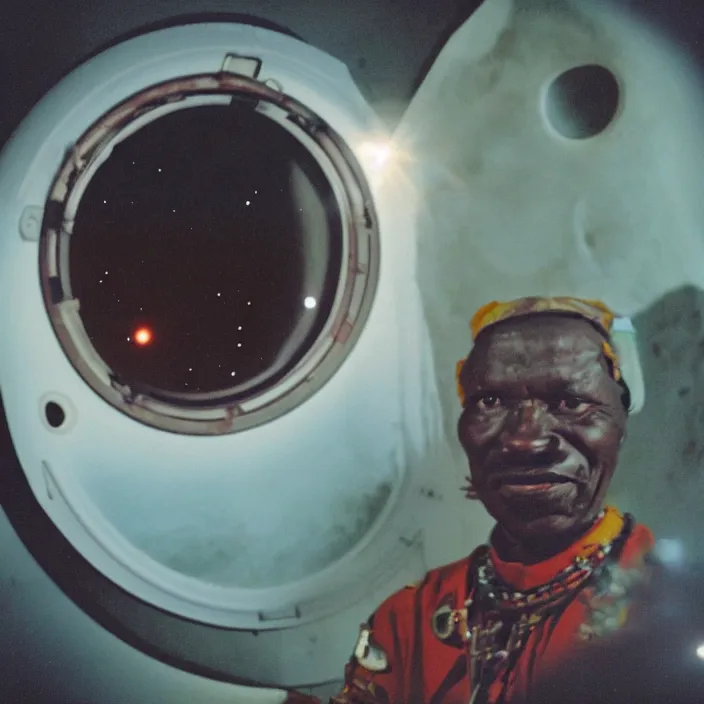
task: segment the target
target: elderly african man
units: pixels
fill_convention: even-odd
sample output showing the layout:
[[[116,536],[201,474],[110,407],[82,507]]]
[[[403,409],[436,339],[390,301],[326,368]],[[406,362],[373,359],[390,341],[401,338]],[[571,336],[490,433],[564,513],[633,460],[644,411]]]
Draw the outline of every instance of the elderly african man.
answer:
[[[486,305],[472,318],[473,349],[457,366],[458,391],[463,405],[457,433],[471,468],[467,496],[480,501],[496,522],[488,543],[460,561],[429,572],[421,583],[405,588],[387,599],[363,626],[345,674],[346,685],[332,704],[507,704],[530,699],[531,689],[569,654],[623,626],[638,584],[646,579],[653,540],[650,530],[603,503],[626,431],[630,394],[622,377],[617,351],[611,337],[615,315],[600,302],[566,298],[532,298]]]

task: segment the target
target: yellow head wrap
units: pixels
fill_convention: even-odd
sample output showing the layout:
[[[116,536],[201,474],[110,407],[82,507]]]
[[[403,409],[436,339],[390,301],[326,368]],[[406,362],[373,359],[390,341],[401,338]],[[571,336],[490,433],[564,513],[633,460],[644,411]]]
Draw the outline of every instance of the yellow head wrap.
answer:
[[[610,338],[613,325],[616,316],[603,302],[569,297],[528,297],[506,302],[494,301],[480,308],[473,317],[470,324],[473,342],[485,328],[503,321],[527,315],[565,313],[579,316],[586,319],[603,331],[605,337]],[[622,377],[618,357],[609,341],[604,341],[601,347],[608,360],[611,373],[615,381],[620,381]],[[456,369],[457,392],[463,405],[465,401],[464,394],[460,381],[460,374],[466,361],[465,357],[457,362]]]

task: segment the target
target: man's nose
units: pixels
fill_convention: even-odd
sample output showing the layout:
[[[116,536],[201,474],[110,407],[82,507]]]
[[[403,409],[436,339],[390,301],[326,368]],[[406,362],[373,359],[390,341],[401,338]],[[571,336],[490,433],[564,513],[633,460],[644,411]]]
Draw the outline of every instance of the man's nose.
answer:
[[[545,422],[545,411],[538,402],[522,402],[508,417],[500,438],[505,450],[509,452],[533,454],[534,453],[541,454],[555,449],[559,442],[557,438],[549,432]]]

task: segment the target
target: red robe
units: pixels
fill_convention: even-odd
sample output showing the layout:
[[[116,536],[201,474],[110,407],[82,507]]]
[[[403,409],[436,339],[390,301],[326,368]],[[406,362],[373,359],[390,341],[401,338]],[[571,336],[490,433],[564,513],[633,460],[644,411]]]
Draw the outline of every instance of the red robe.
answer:
[[[468,704],[472,695],[466,643],[442,641],[433,628],[434,616],[443,604],[460,611],[476,590],[476,561],[481,553],[481,547],[467,558],[429,572],[420,584],[404,588],[386,600],[363,627],[355,653],[345,671],[345,689],[331,701],[335,704]],[[559,613],[547,617],[528,635],[514,657],[494,666],[479,700],[491,704],[508,704],[528,697],[536,677],[544,676],[563,659],[567,651],[586,646],[585,640],[607,627],[614,631],[623,625],[629,604],[628,597],[622,598],[624,588],[612,589],[620,598],[611,598],[609,589],[599,591],[592,582],[569,592]],[[549,583],[578,557],[594,554],[595,546],[607,544],[622,536],[618,554],[612,558],[613,572],[632,575],[646,572],[646,558],[653,548],[653,534],[644,526],[634,523],[625,534],[626,519],[614,509],[606,509],[605,514],[590,532],[561,554],[538,564],[504,563],[490,547],[489,553],[496,575],[519,592]],[[470,628],[478,616],[469,616]]]

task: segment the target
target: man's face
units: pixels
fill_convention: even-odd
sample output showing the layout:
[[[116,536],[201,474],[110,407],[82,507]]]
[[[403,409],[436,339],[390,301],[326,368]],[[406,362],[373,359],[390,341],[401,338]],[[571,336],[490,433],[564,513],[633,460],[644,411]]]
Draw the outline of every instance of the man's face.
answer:
[[[627,418],[621,399],[621,389],[611,377],[602,350],[603,336],[585,320],[558,315],[539,315],[503,322],[481,333],[460,376],[467,403],[458,423],[458,436],[469,460],[472,480],[480,500],[507,535],[525,546],[554,540],[587,527],[599,513],[617,462],[618,453]]]

